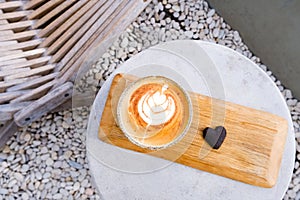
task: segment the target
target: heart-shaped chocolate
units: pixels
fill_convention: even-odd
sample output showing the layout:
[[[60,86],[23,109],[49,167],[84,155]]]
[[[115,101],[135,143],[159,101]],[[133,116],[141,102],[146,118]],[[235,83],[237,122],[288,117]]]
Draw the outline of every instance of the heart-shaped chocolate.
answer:
[[[218,126],[214,129],[208,127],[203,130],[203,136],[206,142],[214,149],[219,149],[223,142],[224,142],[226,135],[226,129],[222,126]]]

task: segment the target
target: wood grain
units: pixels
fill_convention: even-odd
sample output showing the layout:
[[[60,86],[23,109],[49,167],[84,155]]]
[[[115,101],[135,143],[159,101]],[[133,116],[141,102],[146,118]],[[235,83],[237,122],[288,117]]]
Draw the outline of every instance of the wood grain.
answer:
[[[38,20],[35,24],[33,24],[32,28],[36,29],[37,28],[38,28],[47,22],[51,20],[51,18],[52,18],[74,3],[77,0],[67,0],[69,1],[65,1],[59,5],[54,9],[52,10],[41,18],[39,19]]]
[[[23,83],[27,81],[31,81],[30,80],[38,78],[40,76],[32,76],[30,77],[29,77],[17,79],[6,81],[0,81],[0,92],[2,92],[6,90],[6,88],[11,87],[15,85]]]
[[[27,60],[24,62],[16,63],[11,65],[7,65],[2,67],[0,67],[0,70],[19,69],[18,68],[30,67],[31,69],[39,67],[46,64],[50,59],[49,55],[44,57],[37,58],[35,59]]]
[[[68,24],[64,24],[70,17],[87,2],[86,0],[82,0],[80,1],[79,1],[71,7],[61,15],[57,18],[54,20],[37,34],[39,35],[37,36],[42,37],[48,36],[51,34],[55,31],[63,24],[63,26],[69,25]]]
[[[30,69],[30,71],[27,71],[16,73],[12,75],[8,75],[3,79],[6,80],[11,80],[21,78],[28,77],[30,76],[42,74],[43,75],[47,74],[47,72],[51,71],[56,66],[52,65],[45,65],[47,66],[37,67],[39,68]],[[18,69],[13,69],[16,70],[20,70],[25,68],[20,68]]]
[[[26,41],[33,38],[37,33],[37,31],[35,30],[28,30],[30,31],[25,31],[17,33],[9,34],[2,36],[0,36],[0,41],[16,40],[22,42],[22,41]]]
[[[24,108],[31,104],[33,102],[28,101],[26,102],[11,103],[9,104],[1,104],[0,107],[0,113],[14,113],[22,109],[23,108]]]
[[[1,2],[0,5],[0,9],[4,10],[7,9],[15,9],[22,6],[23,4],[23,2],[19,1],[13,1],[11,2]]]
[[[28,1],[16,0],[0,0],[0,106],[16,105],[25,101],[33,101],[28,107],[22,107],[20,113],[15,115],[11,113],[0,113],[0,118],[4,119],[6,125],[9,126],[9,120],[16,120],[17,124],[22,125],[30,123],[33,119],[31,115],[38,117],[42,113],[46,113],[50,111],[61,103],[53,103],[62,98],[54,95],[61,94],[52,92],[59,88],[61,89],[57,91],[64,91],[65,86],[72,87],[66,82],[70,81],[75,82],[72,78],[88,55],[90,50],[96,46],[101,45],[103,50],[107,49],[111,44],[138,15],[149,3],[141,0],[118,0],[114,1],[108,0],[53,0],[49,1],[43,0],[32,0]],[[86,68],[80,72],[86,71],[90,67],[83,67]],[[65,95],[72,94],[69,90]],[[104,52],[98,52],[98,56]],[[33,103],[38,102],[39,106]],[[58,79],[61,75],[65,76]]]
[[[78,43],[77,41],[82,39],[83,38],[88,38],[90,37],[89,33],[91,29],[91,27],[99,17],[104,15],[106,10],[111,4],[105,3],[107,4],[104,4],[106,0],[99,0],[97,4],[94,5],[92,9],[91,9],[78,21],[74,24],[75,27],[79,25],[76,23],[81,23],[83,24],[78,31],[71,36],[65,43],[53,56],[51,60],[52,62],[56,62],[60,60],[63,56],[61,55],[65,55],[71,51],[75,52],[78,51],[78,46],[75,51],[72,49],[75,48]],[[47,52],[52,53],[51,50],[52,45],[48,50]],[[112,5],[109,10],[114,10],[114,8]],[[117,2],[119,1],[114,1]],[[87,20],[86,22],[84,21]],[[54,43],[53,46],[55,45]]]
[[[57,73],[52,73],[45,76],[38,77],[31,80],[29,80],[23,83],[21,83],[17,85],[7,88],[6,91],[9,92],[17,91],[27,89],[31,89],[36,88],[54,79],[59,74]]]
[[[29,106],[16,113],[15,112],[14,118],[17,125],[22,127],[27,125],[40,117],[45,114],[62,104],[71,98],[72,94],[73,85],[71,82],[67,82],[54,90],[50,92],[46,95],[35,101]]]
[[[49,1],[41,6],[33,12],[28,15],[27,18],[31,20],[31,19],[35,19],[40,17],[47,13],[47,12],[57,5],[65,1],[66,0],[52,0],[50,1]]]
[[[27,90],[20,90],[18,91],[8,92],[4,93],[0,93],[0,102],[1,104],[9,101],[22,95],[23,95],[29,91]]]
[[[16,32],[19,32],[24,30],[29,27],[33,25],[33,23],[34,22],[26,20],[28,21],[21,21],[7,24],[3,25],[0,25],[0,29],[1,31],[4,30],[12,30]]]
[[[24,101],[38,99],[45,95],[47,95],[46,94],[50,88],[54,85],[56,80],[52,80],[34,89],[27,93],[12,100],[11,99],[11,103],[23,102]]]
[[[42,49],[37,49],[31,50],[16,54],[6,56],[2,57],[0,57],[0,61],[3,65],[4,61],[5,61],[21,58],[28,58],[30,59],[40,57],[45,51],[45,49],[41,48]]]
[[[84,74],[87,69],[88,69],[88,65],[80,68],[88,55],[91,59],[88,61],[91,63],[93,59],[90,50],[97,51],[98,55],[102,55],[109,46],[121,33],[122,27],[126,27],[130,24],[131,20],[137,16],[137,13],[140,13],[149,3],[149,1],[145,2],[139,1],[125,1],[118,8],[105,22],[96,32],[78,51],[65,65],[58,65],[61,70],[60,76],[57,85],[59,85],[69,80],[74,81],[78,74]],[[96,48],[99,44],[101,44],[101,48]],[[65,63],[65,59],[62,59],[61,63]],[[69,59],[68,53],[65,57]]]
[[[25,17],[32,12],[30,11],[14,11],[16,12],[5,13],[0,15],[0,20],[4,20],[3,19],[12,21],[14,22],[19,20]]]
[[[32,0],[28,1],[24,6],[24,9],[29,10],[27,9],[32,9],[38,6],[39,5],[40,5],[47,1],[48,0]]]
[[[11,50],[20,49],[24,51],[31,50],[32,50],[38,46],[41,42],[41,40],[39,39],[33,39],[35,40],[31,40],[23,42],[19,42],[19,44],[16,40],[15,42],[17,43],[12,43],[6,46],[0,46],[0,50]]]
[[[103,141],[120,147],[170,160],[191,167],[250,184],[263,187],[269,188],[275,185],[279,171],[288,129],[287,121],[279,116],[265,112],[232,103],[214,99],[200,94],[190,93],[195,106],[200,107],[200,113],[193,118],[193,121],[188,133],[180,142],[166,149],[155,151],[141,148],[135,145],[128,140],[118,127],[113,116],[116,108],[112,107],[112,102],[116,101],[123,90],[125,86],[125,80],[130,82],[133,79],[119,74],[115,76],[105,106],[100,123],[99,134],[99,138]],[[224,124],[220,124],[226,128],[227,132],[227,136],[219,150],[207,149],[208,154],[200,159],[199,154],[207,145],[202,136],[202,130],[212,124],[212,108],[219,108],[213,112],[219,114],[225,113]],[[186,148],[186,152],[181,150]]]
[[[24,62],[28,61],[27,60],[26,58],[12,58],[14,59],[9,59],[5,61],[1,60],[3,61],[0,61],[0,67],[2,67],[10,65],[17,64]]]
[[[81,27],[79,26],[73,26],[73,24],[77,22],[77,25],[79,22],[81,26],[83,22],[84,24],[84,21],[78,22],[78,21],[88,10],[92,8],[92,6],[97,2],[95,1],[90,1],[82,7],[69,18],[57,29],[46,38],[40,46],[43,47],[47,47],[52,46],[49,52],[53,52],[53,51],[58,49],[62,44],[65,41]],[[55,40],[59,37],[60,40]],[[52,45],[51,46],[52,43],[56,43]]]
[[[13,120],[10,120],[5,123],[1,125],[0,130],[0,147],[4,146],[6,142],[18,129],[17,125],[16,124]]]

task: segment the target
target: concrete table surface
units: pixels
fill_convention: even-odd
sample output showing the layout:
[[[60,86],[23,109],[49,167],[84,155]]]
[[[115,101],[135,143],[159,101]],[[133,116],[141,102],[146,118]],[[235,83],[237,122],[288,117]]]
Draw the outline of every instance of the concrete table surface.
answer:
[[[87,155],[93,179],[103,199],[141,199],[145,200],[162,199],[174,199],[229,200],[247,200],[254,199],[273,200],[282,198],[287,190],[293,172],[295,153],[295,144],[293,126],[289,111],[284,99],[274,83],[256,64],[240,54],[228,48],[211,43],[200,41],[175,41],[161,44],[144,51],[128,60],[112,74],[102,87],[97,95],[91,110],[87,133]],[[267,189],[246,184],[209,173],[172,162],[116,147],[100,141],[97,136],[101,116],[112,79],[116,73],[130,73],[140,77],[152,75],[163,75],[176,81],[188,90],[272,113],[283,117],[288,120],[289,130],[277,184],[273,188]]]

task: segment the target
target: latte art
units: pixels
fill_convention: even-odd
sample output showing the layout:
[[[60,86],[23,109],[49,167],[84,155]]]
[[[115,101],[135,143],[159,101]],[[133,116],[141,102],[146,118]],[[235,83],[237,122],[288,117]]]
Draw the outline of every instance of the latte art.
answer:
[[[147,77],[139,80],[134,83],[123,92],[119,101],[117,114],[119,125],[122,130],[128,138],[131,141],[139,146],[153,148],[161,148],[173,143],[181,138],[187,130],[185,130],[189,127],[192,112],[190,99],[181,87],[171,80],[163,77],[157,77]]]
[[[163,85],[160,91],[154,91],[152,92],[150,91],[144,94],[141,98],[138,103],[138,112],[142,119],[149,125],[160,125],[165,123],[170,120],[173,115],[174,115],[176,109],[174,100],[172,96],[167,96],[163,93],[168,89],[168,85]]]

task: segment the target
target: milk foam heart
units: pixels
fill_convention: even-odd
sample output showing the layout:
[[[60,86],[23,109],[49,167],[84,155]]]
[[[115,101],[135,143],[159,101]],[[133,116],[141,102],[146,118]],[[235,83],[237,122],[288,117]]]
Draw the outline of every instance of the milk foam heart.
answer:
[[[168,85],[166,84],[164,85],[163,85],[160,91],[150,91],[144,94],[138,102],[138,112],[140,117],[149,125],[160,125],[165,123],[171,119],[174,115],[175,111],[175,103],[173,98],[169,96],[168,98],[164,93],[168,89]]]

